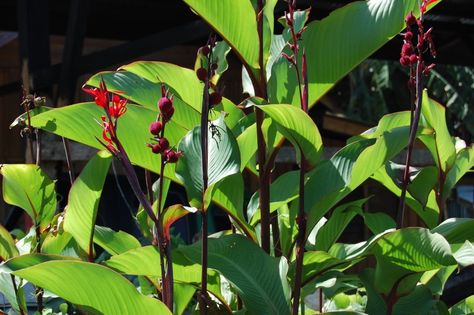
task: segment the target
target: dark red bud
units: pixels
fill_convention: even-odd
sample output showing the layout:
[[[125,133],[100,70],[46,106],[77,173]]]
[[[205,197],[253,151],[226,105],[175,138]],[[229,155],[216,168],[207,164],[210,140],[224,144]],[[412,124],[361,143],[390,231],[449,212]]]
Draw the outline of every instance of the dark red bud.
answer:
[[[148,144],[147,146],[151,148],[151,149],[154,154],[158,154],[161,153],[161,146],[157,143],[155,144]]]
[[[204,81],[206,80],[207,76],[207,70],[203,68],[200,68],[196,70],[196,74],[199,79],[199,80]]]
[[[158,121],[154,121],[156,122],[151,123],[149,129],[151,134],[156,136],[157,134],[158,136],[162,129],[162,123]]]
[[[413,53],[413,49],[411,44],[407,43],[404,43],[402,47],[401,54],[402,58],[404,56],[411,55]]]
[[[170,120],[172,117],[174,113],[174,107],[170,107],[168,111],[162,111],[162,114],[161,112],[164,121],[166,122]]]
[[[202,54],[206,56],[209,55],[210,51],[210,49],[208,45],[201,47],[200,50]]]
[[[169,148],[169,143],[167,139],[165,138],[160,138],[158,144],[159,144],[161,148],[161,152],[162,152],[167,149]]]
[[[166,161],[169,163],[176,163],[178,160],[182,155],[182,153],[181,152],[177,152],[173,150],[170,149],[165,151]]]
[[[410,41],[413,37],[413,33],[409,31],[404,34],[404,39],[408,41]]]
[[[415,64],[418,59],[418,58],[415,54],[411,54],[413,55],[409,56],[409,61],[410,65],[411,65]]]
[[[162,113],[167,112],[172,108],[173,108],[173,104],[171,99],[167,97],[163,97],[158,101],[158,105],[159,109]]]
[[[406,56],[402,56],[399,60],[401,65],[406,67],[407,66],[409,65],[409,58]]]
[[[416,23],[416,21],[417,21],[415,16],[414,16],[412,12],[410,12],[405,18],[405,22],[407,26],[410,26]]]
[[[218,66],[218,64],[216,63],[212,63],[211,66],[212,71],[213,70],[217,70]]]
[[[214,106],[212,105],[216,105],[222,102],[222,96],[217,92],[213,92],[213,93],[209,95],[209,105]]]

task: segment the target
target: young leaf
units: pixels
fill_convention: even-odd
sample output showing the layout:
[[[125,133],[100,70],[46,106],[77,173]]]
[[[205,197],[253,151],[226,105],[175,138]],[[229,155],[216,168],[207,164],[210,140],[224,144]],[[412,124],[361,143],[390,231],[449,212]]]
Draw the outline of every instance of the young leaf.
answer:
[[[8,231],[1,225],[0,226],[0,262],[3,261],[7,260],[16,256],[19,254],[14,241],[12,237]]]
[[[3,197],[6,202],[24,209],[32,219],[34,224],[44,228],[49,225],[56,211],[56,195],[54,182],[49,177],[39,166],[28,164],[6,164],[0,166],[0,172],[3,176]]]
[[[101,151],[90,160],[72,186],[69,193],[68,202],[64,217],[64,230],[72,235],[80,247],[92,258],[94,254],[93,245],[93,234],[98,207],[104,184],[112,158],[111,154],[106,151]]]
[[[237,143],[230,130],[226,126],[222,117],[217,120],[209,124],[208,128],[213,129],[216,131],[209,130],[208,149],[208,185],[210,186],[226,177],[239,172],[240,170],[240,155]],[[184,153],[183,157],[179,159],[176,168],[176,176],[184,183],[191,205],[197,208],[201,208],[201,202],[203,194],[202,169],[201,136],[200,126],[197,126],[184,137],[179,144],[178,149]]]
[[[178,220],[186,215],[192,213],[194,213],[199,210],[197,208],[189,207],[178,204],[176,204],[165,209],[160,219],[166,239],[170,240],[170,228],[172,224]]]
[[[215,269],[220,273],[235,287],[247,310],[248,314],[289,314],[289,287],[286,279],[287,265],[284,258],[279,259],[271,257],[255,244],[244,237],[240,235],[233,234],[221,237],[217,239],[210,238],[208,244],[209,248],[208,257],[209,268]],[[201,260],[201,242],[188,246],[179,248],[179,251],[192,261],[199,264]]]

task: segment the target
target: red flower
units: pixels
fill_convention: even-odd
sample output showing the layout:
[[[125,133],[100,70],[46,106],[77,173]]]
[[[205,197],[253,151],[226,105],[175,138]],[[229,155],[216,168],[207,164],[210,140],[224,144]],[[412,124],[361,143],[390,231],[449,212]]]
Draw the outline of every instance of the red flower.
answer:
[[[113,95],[112,100],[112,104],[109,108],[109,114],[116,119],[117,119],[125,113],[127,109],[126,106],[128,100],[120,98],[119,96],[115,95]]]
[[[93,96],[94,96],[95,103],[100,107],[106,109],[108,105],[108,91],[106,87],[105,83],[103,79],[101,79],[99,86],[99,88],[83,88],[83,91]]]

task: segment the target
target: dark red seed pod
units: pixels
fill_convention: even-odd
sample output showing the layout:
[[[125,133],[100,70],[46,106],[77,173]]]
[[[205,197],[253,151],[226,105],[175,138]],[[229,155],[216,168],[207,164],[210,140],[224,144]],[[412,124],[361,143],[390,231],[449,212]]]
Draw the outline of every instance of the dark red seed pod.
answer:
[[[402,56],[399,60],[399,61],[402,66],[406,66],[405,67],[409,65],[409,58],[406,56]]]
[[[163,97],[158,101],[158,105],[159,109],[162,113],[167,112],[172,108],[173,108],[173,103],[171,99],[167,97]]]
[[[206,56],[209,55],[210,51],[210,49],[208,45],[204,46],[203,45],[200,49],[201,53]]]
[[[415,64],[418,59],[418,58],[415,54],[411,54],[413,55],[409,56],[409,61],[410,65],[411,65]]]
[[[151,123],[149,129],[151,134],[157,136],[161,132],[162,128],[162,123],[158,121],[154,121],[156,122]]]
[[[218,104],[221,103],[222,100],[222,96],[217,92],[213,92],[213,93],[209,95],[209,105],[213,106]]]
[[[404,35],[404,39],[408,41],[410,41],[413,37],[413,33],[410,31],[406,32]]]
[[[213,70],[217,70],[218,66],[218,64],[216,63],[212,63],[211,66],[212,71]]]
[[[157,143],[153,144],[148,144],[147,146],[151,148],[151,149],[154,154],[158,154],[161,153],[161,146]]]
[[[413,53],[413,49],[411,44],[408,43],[404,43],[402,47],[401,54],[403,56],[411,55]]]
[[[417,21],[415,16],[414,16],[412,12],[410,12],[405,18],[405,22],[407,26],[410,26],[416,23],[416,21]]]
[[[170,107],[168,111],[162,111],[162,117],[164,122],[165,122],[169,121],[172,117],[174,113],[174,107]]]
[[[161,148],[161,152],[162,152],[168,149],[169,147],[169,143],[167,139],[165,138],[160,138],[158,144],[159,142],[159,144]]]
[[[199,80],[204,81],[206,80],[207,76],[207,70],[204,68],[200,68],[196,70],[196,74],[199,79]]]

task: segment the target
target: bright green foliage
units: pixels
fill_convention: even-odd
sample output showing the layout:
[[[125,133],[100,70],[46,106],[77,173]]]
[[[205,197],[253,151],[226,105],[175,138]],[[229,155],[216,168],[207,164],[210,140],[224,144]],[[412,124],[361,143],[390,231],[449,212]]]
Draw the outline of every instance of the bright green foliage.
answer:
[[[64,218],[64,230],[72,235],[80,247],[91,257],[94,255],[93,244],[93,235],[99,202],[105,180],[111,161],[112,156],[107,151],[101,151],[94,157],[90,161],[83,170],[72,186],[69,195],[68,203]]]
[[[217,120],[209,124],[208,153],[208,185],[210,186],[231,175],[240,172],[240,157],[237,142],[230,131],[226,126],[222,117]],[[177,148],[185,154],[179,161],[176,168],[176,174],[180,181],[184,183],[190,203],[193,207],[201,208],[202,195],[204,191],[202,176],[201,134],[201,128],[198,126],[189,132],[181,141]]]
[[[1,225],[0,226],[0,262],[3,261],[7,260],[14,257],[18,255],[18,251],[16,247],[15,248],[15,243],[12,237],[8,231]]]
[[[209,268],[215,269],[225,277],[235,288],[241,297],[246,309],[249,314],[261,314],[270,312],[274,314],[287,314],[288,310],[289,288],[286,280],[287,266],[286,262],[284,258],[279,259],[268,256],[261,248],[239,235],[229,235],[215,239],[209,238]],[[200,263],[200,257],[201,249],[200,242],[190,246],[180,248],[179,251],[192,261],[196,263]]]
[[[88,313],[116,314],[123,313],[136,314],[134,313],[149,314],[153,313],[166,314],[171,314],[163,303],[155,299],[140,294],[130,282],[119,274],[106,267],[94,264],[77,261],[65,260],[53,260],[15,270],[13,273],[75,304],[81,309]]]
[[[100,246],[112,255],[116,255],[141,246],[140,242],[136,238],[129,234],[125,232],[121,231],[116,232],[108,228],[95,225],[94,242]]]
[[[48,176],[39,166],[26,164],[8,165],[1,165],[0,172],[3,177],[3,197],[6,202],[24,209],[32,219],[35,225],[45,228],[51,220],[56,210],[56,194],[54,188],[54,183]]]

